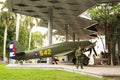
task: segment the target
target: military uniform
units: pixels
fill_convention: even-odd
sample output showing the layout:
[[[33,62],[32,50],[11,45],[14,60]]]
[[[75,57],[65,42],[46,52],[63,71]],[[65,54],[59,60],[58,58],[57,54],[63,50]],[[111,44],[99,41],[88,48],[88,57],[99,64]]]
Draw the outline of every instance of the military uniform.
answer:
[[[83,68],[83,57],[84,59],[83,55],[83,51],[78,49],[77,49],[75,53],[76,59],[77,60],[76,63],[76,69],[77,67],[77,70],[80,65],[82,70]]]

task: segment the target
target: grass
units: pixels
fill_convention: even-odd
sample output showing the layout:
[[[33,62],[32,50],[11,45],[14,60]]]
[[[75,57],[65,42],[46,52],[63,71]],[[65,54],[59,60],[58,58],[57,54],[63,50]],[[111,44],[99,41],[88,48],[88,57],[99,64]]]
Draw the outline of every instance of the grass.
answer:
[[[73,72],[71,72],[60,70],[50,70],[36,69],[6,69],[6,65],[0,64],[0,80],[116,80],[114,79],[99,78],[96,77],[85,75]]]

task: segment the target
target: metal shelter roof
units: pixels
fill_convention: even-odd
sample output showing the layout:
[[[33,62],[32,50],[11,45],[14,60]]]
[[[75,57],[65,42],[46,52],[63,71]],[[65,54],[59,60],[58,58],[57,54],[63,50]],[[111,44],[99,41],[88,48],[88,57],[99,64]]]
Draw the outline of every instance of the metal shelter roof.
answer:
[[[88,39],[89,37],[88,35],[93,33],[84,29],[84,28],[88,26],[93,24],[93,22],[89,20],[82,18],[78,17],[78,15],[79,15],[91,7],[97,4],[97,3],[111,1],[118,1],[116,0],[8,0],[9,8],[9,10],[13,12],[22,14],[34,17],[41,18],[43,21],[41,25],[42,26],[48,27],[47,26],[48,12],[48,8],[51,7],[52,7],[53,11],[53,29],[54,29],[58,30],[57,34],[58,33],[61,35],[65,35],[65,25],[69,25],[68,32],[69,35],[68,36],[70,40],[72,37],[72,33],[76,33],[76,38],[84,39]]]

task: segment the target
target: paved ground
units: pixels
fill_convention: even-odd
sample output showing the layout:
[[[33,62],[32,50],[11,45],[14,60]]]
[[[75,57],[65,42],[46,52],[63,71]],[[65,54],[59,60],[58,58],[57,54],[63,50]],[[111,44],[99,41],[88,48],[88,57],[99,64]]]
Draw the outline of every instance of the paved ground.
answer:
[[[44,63],[40,63],[38,64],[22,64],[24,65],[16,64],[10,64],[5,67],[10,68],[33,68],[48,69],[57,69],[71,71],[85,74],[90,75],[101,77],[120,77],[120,66],[112,66],[98,65],[84,66],[84,69],[76,69],[76,66],[71,63],[66,63],[68,64],[64,63],[60,63],[56,65],[57,64],[48,64]]]

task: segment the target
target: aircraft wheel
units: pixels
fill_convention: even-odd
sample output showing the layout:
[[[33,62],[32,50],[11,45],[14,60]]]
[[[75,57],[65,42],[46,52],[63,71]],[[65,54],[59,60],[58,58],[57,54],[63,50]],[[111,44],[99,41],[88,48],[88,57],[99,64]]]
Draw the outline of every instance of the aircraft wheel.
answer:
[[[18,62],[21,64],[19,65],[23,65],[23,61]]]

